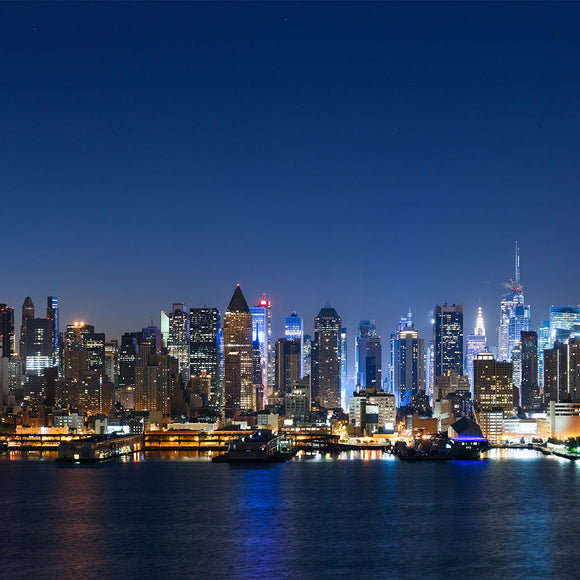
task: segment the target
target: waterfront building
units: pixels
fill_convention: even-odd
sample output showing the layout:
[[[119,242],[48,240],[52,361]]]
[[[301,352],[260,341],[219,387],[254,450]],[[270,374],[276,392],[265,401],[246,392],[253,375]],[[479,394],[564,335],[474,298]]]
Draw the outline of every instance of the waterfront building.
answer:
[[[485,352],[478,354],[474,361],[474,404],[477,411],[492,411],[500,407],[504,413],[508,414],[512,413],[514,405],[513,371],[511,362],[496,361],[492,353]]]
[[[425,394],[425,384],[424,355],[425,349],[424,340],[419,338],[418,333],[412,321],[412,316],[410,310],[406,319],[402,318],[397,327],[396,332],[391,335],[391,356],[393,372],[393,388],[398,407],[406,407],[411,405],[412,398],[421,393]]]
[[[225,406],[231,408],[239,408],[250,411],[256,409],[256,397],[253,385],[253,347],[252,343],[253,317],[241,290],[238,284],[226,311],[224,317],[224,388]]]
[[[169,329],[167,341],[167,348],[168,354],[177,360],[179,364],[179,372],[183,379],[184,383],[188,384],[190,375],[190,320],[185,303],[174,303],[172,313],[168,314],[169,322]]]
[[[550,343],[549,348],[552,348],[556,341],[566,344],[569,339],[574,326],[580,325],[580,307],[570,306],[552,306],[550,309],[549,319],[550,333]]]
[[[353,393],[348,402],[349,416],[349,423],[354,427],[361,428],[370,434],[380,431],[393,431],[396,418],[396,400],[394,395],[383,392],[378,392],[373,388]]]
[[[190,371],[192,377],[201,377],[204,372],[204,377],[209,377],[210,385],[208,404],[213,407],[219,408],[222,402],[221,389],[221,379],[220,350],[222,337],[221,328],[221,316],[219,308],[202,307],[190,309]]]
[[[463,304],[448,306],[445,302],[444,304],[435,306],[434,311],[434,363],[435,377],[442,376],[454,369],[459,375],[463,375]]]
[[[340,353],[341,319],[334,308],[328,304],[319,311],[315,319],[314,326],[315,335],[312,345],[312,397],[322,407],[326,409],[339,408],[341,392],[340,385]]]
[[[550,437],[563,439],[580,437],[580,402],[558,402],[551,400],[548,406],[548,416],[550,427]]]
[[[486,350],[486,339],[484,321],[481,307],[478,307],[478,312],[474,332],[474,333],[466,336],[466,348],[465,365],[466,375],[469,380],[469,384],[473,386],[473,361],[478,354]]]
[[[512,361],[512,351],[516,343],[520,341],[520,332],[530,330],[530,322],[531,310],[529,305],[526,305],[523,293],[523,287],[520,282],[520,272],[519,247],[516,241],[515,266],[515,280],[511,280],[511,291],[502,298],[500,306],[500,317],[498,331],[498,361]]]
[[[285,318],[285,338],[288,340],[298,341],[301,350],[300,357],[300,378],[304,377],[303,351],[304,339],[303,322],[303,318],[297,315],[297,314],[294,310],[290,316]]]

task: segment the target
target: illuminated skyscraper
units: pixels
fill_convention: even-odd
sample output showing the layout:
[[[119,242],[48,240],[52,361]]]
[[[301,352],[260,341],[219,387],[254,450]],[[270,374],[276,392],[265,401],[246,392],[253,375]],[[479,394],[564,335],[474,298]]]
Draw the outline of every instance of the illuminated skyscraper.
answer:
[[[222,403],[221,391],[220,360],[221,324],[221,316],[218,308],[203,307],[190,309],[190,360],[192,377],[201,377],[203,372],[205,377],[210,377],[210,388],[208,404],[213,407],[220,408]]]
[[[190,369],[190,321],[185,303],[174,303],[172,312],[169,316],[169,332],[167,342],[167,347],[169,355],[176,359],[179,364],[179,371],[185,384],[189,383]]]
[[[572,329],[576,326],[580,325],[580,307],[568,306],[552,306],[550,309],[550,318],[549,322],[550,330],[550,348],[557,341],[566,344],[569,340]]]
[[[538,380],[540,395],[543,395],[544,389],[543,379],[544,373],[543,374],[544,366],[544,350],[550,348],[551,348],[550,335],[550,326],[549,321],[543,321],[540,325],[537,332],[538,344]]]
[[[310,335],[304,335],[303,340],[303,377],[311,376],[312,372],[311,365],[311,354],[312,340]]]
[[[435,378],[447,374],[450,370],[455,370],[459,375],[463,375],[463,304],[449,306],[445,303],[440,306],[436,305],[434,309],[434,354],[435,358],[434,362]]]
[[[514,345],[520,341],[521,331],[530,331],[530,321],[531,311],[530,306],[525,304],[523,292],[523,287],[520,282],[520,272],[519,249],[516,241],[515,268],[515,280],[510,281],[512,286],[511,291],[502,298],[500,308],[500,316],[498,334],[498,359],[501,361],[511,361],[511,353]]]
[[[341,393],[340,384],[340,360],[339,353],[341,333],[341,319],[334,308],[327,304],[319,313],[315,319],[314,329],[315,333],[314,340],[312,344],[312,398],[317,401],[320,406],[327,409],[340,407],[340,397]]]
[[[274,347],[272,339],[272,314],[271,303],[266,297],[265,292],[256,307],[250,307],[250,311],[254,320],[254,330],[260,343],[261,360],[265,399],[271,393],[275,382],[275,366]],[[255,329],[257,323],[258,326],[257,331]]]
[[[135,369],[138,357],[138,339],[135,333],[124,333],[121,338],[121,345],[119,355],[119,370],[118,385],[120,388],[133,387],[135,386]]]
[[[424,355],[425,351],[424,340],[418,337],[418,333],[413,324],[410,309],[407,318],[402,318],[397,327],[396,332],[391,335],[391,356],[393,371],[393,389],[398,407],[410,406],[412,397],[425,392],[425,371],[424,367],[425,361]]]
[[[479,307],[475,327],[474,334],[471,334],[466,337],[466,356],[465,360],[466,364],[466,372],[473,394],[473,361],[478,354],[486,350],[486,340],[484,323],[481,306]]]
[[[341,327],[339,346],[340,379],[340,406],[344,409],[348,409],[347,379],[348,381],[347,372],[347,359],[348,343],[347,330],[345,327]]]
[[[59,351],[60,347],[59,340],[59,316],[58,299],[54,296],[47,296],[47,319],[51,320],[54,328],[53,335],[53,367],[59,367]]]
[[[238,284],[226,311],[224,317],[224,388],[225,406],[231,408],[240,408],[246,410],[256,410],[256,396],[253,385],[253,370],[252,315],[241,290]]]
[[[303,318],[297,315],[295,311],[290,316],[285,318],[285,338],[288,340],[294,340],[299,342],[301,350],[303,347],[304,342],[303,323]],[[301,351],[300,358],[300,370],[299,368],[300,378],[304,377],[303,358],[303,354]]]

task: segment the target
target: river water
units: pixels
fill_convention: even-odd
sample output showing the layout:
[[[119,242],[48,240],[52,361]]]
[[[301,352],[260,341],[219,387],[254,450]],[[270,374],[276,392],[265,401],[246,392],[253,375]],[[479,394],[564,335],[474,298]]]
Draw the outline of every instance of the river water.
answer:
[[[212,464],[206,456],[149,453],[89,466],[56,464],[53,456],[0,458],[0,578],[262,578],[266,579],[355,578],[580,578],[580,463],[541,455],[529,450],[493,450],[484,461],[407,463],[377,452],[303,456],[281,465],[252,465]]]

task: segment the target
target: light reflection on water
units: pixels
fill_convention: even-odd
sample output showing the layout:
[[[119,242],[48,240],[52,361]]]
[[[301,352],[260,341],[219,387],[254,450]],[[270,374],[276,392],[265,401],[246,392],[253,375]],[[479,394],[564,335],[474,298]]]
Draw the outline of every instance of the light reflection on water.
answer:
[[[208,453],[148,452],[91,466],[56,464],[49,455],[29,456],[23,461],[10,454],[0,460],[0,513],[10,529],[9,541],[0,542],[2,577],[44,577],[285,578],[352,577],[455,578],[466,576],[493,578],[573,577],[580,548],[568,535],[577,528],[580,500],[580,472],[577,462],[542,455],[532,450],[491,450],[484,461],[401,462],[388,453],[368,451],[333,454],[302,454],[288,463],[271,465],[211,464]]]

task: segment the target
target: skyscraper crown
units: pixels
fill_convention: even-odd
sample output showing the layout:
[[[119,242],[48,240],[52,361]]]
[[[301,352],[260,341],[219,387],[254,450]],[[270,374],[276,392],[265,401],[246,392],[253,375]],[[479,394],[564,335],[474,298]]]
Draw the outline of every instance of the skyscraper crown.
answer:
[[[227,311],[234,312],[250,312],[248,305],[243,294],[239,285],[237,285],[231,300],[227,308]]]

